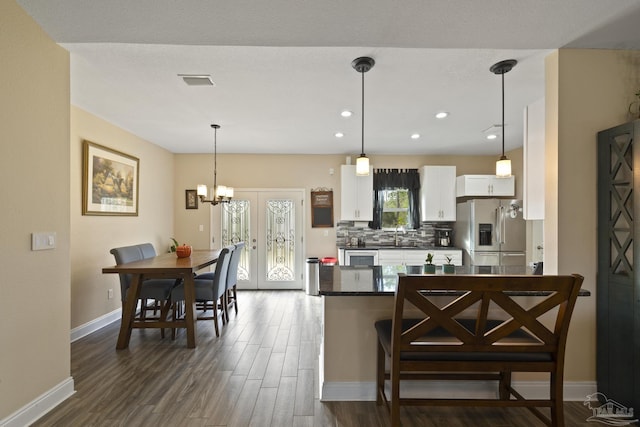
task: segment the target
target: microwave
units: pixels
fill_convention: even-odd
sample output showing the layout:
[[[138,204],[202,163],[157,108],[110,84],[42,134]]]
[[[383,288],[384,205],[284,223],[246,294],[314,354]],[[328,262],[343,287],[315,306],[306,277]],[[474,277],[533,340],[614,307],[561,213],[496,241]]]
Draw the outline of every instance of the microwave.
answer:
[[[371,266],[378,265],[378,250],[353,250],[345,249],[344,261],[346,266]]]

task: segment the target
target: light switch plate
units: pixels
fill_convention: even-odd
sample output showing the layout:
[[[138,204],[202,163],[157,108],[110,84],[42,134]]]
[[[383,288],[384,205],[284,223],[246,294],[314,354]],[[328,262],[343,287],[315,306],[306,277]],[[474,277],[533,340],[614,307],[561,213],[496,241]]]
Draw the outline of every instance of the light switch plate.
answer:
[[[32,251],[53,249],[57,246],[56,245],[57,237],[56,232],[37,232],[31,234],[31,247]]]

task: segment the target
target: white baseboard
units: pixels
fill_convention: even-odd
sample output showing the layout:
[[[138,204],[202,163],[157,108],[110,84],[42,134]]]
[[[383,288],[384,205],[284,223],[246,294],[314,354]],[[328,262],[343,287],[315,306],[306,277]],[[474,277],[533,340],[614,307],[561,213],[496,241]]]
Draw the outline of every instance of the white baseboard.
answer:
[[[75,393],[74,386],[74,379],[70,377],[57,385],[53,388],[35,399],[8,417],[0,421],[0,427],[23,427],[28,426],[43,416]]]
[[[445,398],[449,397],[454,398],[458,397],[479,398],[494,398],[496,393],[496,382],[472,381],[465,382],[459,381],[454,382],[448,381],[414,381],[402,383],[401,391],[404,395],[413,393],[419,390],[421,396],[425,396]],[[376,401],[376,382],[323,382],[321,389],[321,401]],[[595,381],[587,381],[583,382],[564,382],[564,401],[584,401],[587,395],[597,392]],[[548,398],[549,385],[547,381],[514,381],[512,384],[515,389],[526,398]]]
[[[120,308],[113,311],[91,321],[77,327],[71,330],[71,342],[73,342],[92,333],[113,322],[121,319],[121,308]]]

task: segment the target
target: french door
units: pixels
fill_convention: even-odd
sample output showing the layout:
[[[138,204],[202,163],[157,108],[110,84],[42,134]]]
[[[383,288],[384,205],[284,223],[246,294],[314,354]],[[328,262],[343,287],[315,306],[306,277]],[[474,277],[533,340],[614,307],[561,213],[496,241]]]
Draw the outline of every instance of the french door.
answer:
[[[236,190],[234,196],[230,203],[221,205],[218,221],[213,215],[212,230],[221,229],[219,242],[214,247],[221,247],[241,241],[245,241],[245,249],[239,262],[238,289],[302,289],[303,285],[303,206],[304,190]]]

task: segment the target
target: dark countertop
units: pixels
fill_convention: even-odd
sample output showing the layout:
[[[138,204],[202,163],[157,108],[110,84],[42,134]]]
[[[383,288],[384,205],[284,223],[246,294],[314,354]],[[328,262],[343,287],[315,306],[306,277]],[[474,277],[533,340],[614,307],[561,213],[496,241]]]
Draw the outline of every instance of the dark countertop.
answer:
[[[422,274],[423,266],[407,266],[403,265],[397,266],[328,266],[320,265],[319,272],[320,281],[319,286],[319,295],[330,296],[393,296],[397,287],[398,273],[415,274]],[[509,274],[513,275],[532,274],[532,269],[525,266],[516,266],[504,267],[456,266],[456,274]],[[458,293],[443,291],[432,295],[454,295]],[[580,296],[590,296],[590,292],[586,290],[580,290]],[[525,296],[537,296],[530,292],[521,294]],[[442,274],[439,268],[436,274]]]
[[[365,246],[337,246],[338,249],[351,250],[371,250],[388,249],[417,250],[461,250],[461,248],[453,247],[426,246],[405,246],[383,245],[379,245],[372,244]]]

